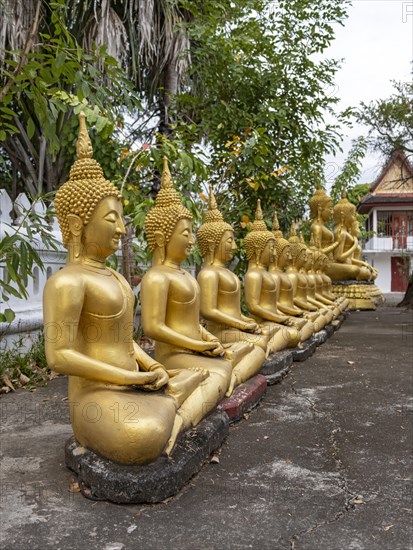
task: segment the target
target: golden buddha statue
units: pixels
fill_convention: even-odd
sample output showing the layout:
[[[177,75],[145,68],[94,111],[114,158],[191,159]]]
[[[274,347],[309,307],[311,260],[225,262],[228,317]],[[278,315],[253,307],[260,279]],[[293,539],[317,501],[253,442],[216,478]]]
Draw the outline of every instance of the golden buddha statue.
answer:
[[[291,250],[292,260],[286,270],[287,275],[289,276],[293,287],[294,303],[296,306],[305,311],[312,312],[314,316],[310,318],[316,326],[324,328],[325,325],[331,323],[333,316],[333,312],[327,308],[321,303],[309,295],[308,280],[306,275],[300,271],[307,261],[307,247],[301,243],[296,233],[295,225],[293,222],[290,232],[290,236],[288,240]]]
[[[268,345],[270,352],[275,352],[290,347],[295,347],[302,339],[299,326],[295,319],[290,319],[276,310],[278,288],[275,280],[267,271],[268,265],[274,261],[275,251],[275,239],[273,234],[269,232],[263,219],[260,200],[258,201],[255,219],[252,225],[252,229],[244,239],[248,262],[248,267],[245,277],[245,299],[247,307],[253,319],[257,321],[266,332],[270,334]]]
[[[204,224],[197,230],[197,240],[199,248],[204,259],[204,265],[197,278],[201,291],[201,314],[207,322],[206,326],[207,330],[216,336],[224,345],[242,342],[253,344],[251,348],[232,370],[232,385],[238,385],[258,373],[266,357],[267,347],[269,336],[262,334],[260,326],[254,319],[244,316],[241,312],[240,300],[241,296],[241,285],[237,276],[225,265],[233,259],[236,248],[234,232],[231,226],[224,222],[222,215],[219,211],[211,187],[209,195],[209,201]]]
[[[351,260],[353,264],[358,266],[367,268],[371,273],[370,280],[375,280],[378,274],[378,271],[368,263],[361,260],[361,253],[362,249],[359,243],[360,235],[361,235],[360,226],[359,222],[356,216],[356,212],[355,209],[353,214],[352,212],[352,218],[348,226],[348,230],[350,234],[353,238],[356,245],[354,251],[352,255]]]
[[[335,230],[334,235],[338,246],[334,252],[334,257],[335,261],[354,270],[358,270],[357,274],[355,278],[361,281],[366,281],[371,280],[372,276],[371,269],[363,262],[353,263],[353,256],[358,246],[358,239],[351,234],[351,228],[356,215],[356,206],[347,200],[345,188],[343,190],[341,198],[333,208],[333,216],[335,223]]]
[[[348,300],[342,297],[336,297],[332,291],[332,280],[326,275],[324,271],[329,263],[329,258],[315,247],[312,235],[311,237],[309,247],[307,248],[309,259],[306,266],[307,276],[309,277],[309,281],[314,280],[316,294],[323,303],[334,306],[336,312],[342,313],[348,304]]]
[[[321,256],[327,258],[325,255],[306,246],[301,234],[300,236],[300,241],[301,245],[306,247],[307,260],[306,261],[300,270],[300,272],[306,276],[308,285],[307,292],[307,299],[315,305],[320,304],[320,307],[324,307],[328,306],[333,312],[333,318],[337,318],[341,311],[339,304],[334,297],[328,297],[325,293],[326,287],[326,283],[321,274],[319,266]]]
[[[315,326],[310,317],[314,318],[318,317],[301,309],[294,304],[294,294],[293,285],[289,276],[285,271],[290,265],[292,261],[292,256],[290,243],[285,238],[280,228],[276,210],[275,210],[273,221],[272,233],[275,237],[276,251],[268,267],[268,272],[274,280],[277,288],[277,297],[276,304],[277,312],[294,321],[295,325],[300,331],[302,342],[311,337],[316,331],[321,330],[321,327]]]
[[[327,275],[334,281],[349,280],[367,280],[365,271],[358,266],[354,265],[348,259],[351,255],[354,249],[349,252],[348,245],[350,241],[348,237],[348,232],[344,230],[344,226],[341,222],[343,214],[339,213],[339,223],[336,227],[335,235],[325,224],[333,218],[333,204],[331,198],[327,196],[323,189],[319,187],[309,201],[310,211],[312,219],[311,232],[315,246],[328,256],[330,262],[326,270]]]
[[[199,322],[200,308],[200,290],[196,279],[188,272],[181,268],[181,263],[186,260],[195,241],[192,232],[192,215],[181,203],[178,193],[174,188],[166,157],[165,158],[160,190],[156,199],[156,205],[148,214],[145,221],[145,229],[149,246],[153,254],[153,266],[143,277],[141,285],[142,321],[145,334],[155,340],[155,356],[165,367],[169,373],[191,369],[195,366],[205,372],[208,376],[191,395],[180,409],[179,413],[183,423],[182,429],[195,425],[210,411],[214,408],[225,395],[230,395],[236,380],[232,376],[232,370],[245,355],[253,349],[253,344],[239,343],[224,348],[219,339],[204,328]]]
[[[162,365],[146,354],[133,340],[133,318],[134,294],[122,275],[106,266],[106,259],[117,251],[120,238],[125,232],[120,193],[112,183],[105,180],[100,165],[92,158],[93,150],[86,128],[85,115],[81,112],[77,148],[77,159],[71,169],[69,181],[62,185],[56,194],[55,206],[64,244],[68,251],[67,265],[48,279],[44,292],[44,316],[46,357],[50,368],[69,377],[68,393],[72,426],[77,442],[112,461],[130,464],[142,464],[155,459],[164,451],[173,447],[177,431],[176,427],[181,425],[178,412],[181,405],[203,377],[203,373],[193,372],[188,376],[177,375],[169,377]]]
[[[309,249],[312,255],[312,271],[322,278],[323,283],[321,292],[323,296],[338,306],[342,313],[349,305],[349,300],[342,296],[336,296],[333,290],[333,284],[331,279],[325,272],[331,260],[319,249],[315,246],[313,236],[311,234]]]

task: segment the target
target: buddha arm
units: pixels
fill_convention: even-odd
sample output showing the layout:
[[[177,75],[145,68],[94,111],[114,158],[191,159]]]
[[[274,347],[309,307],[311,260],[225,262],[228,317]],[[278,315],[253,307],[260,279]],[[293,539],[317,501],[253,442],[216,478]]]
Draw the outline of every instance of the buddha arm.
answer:
[[[206,273],[201,271],[198,277],[198,281],[201,288],[201,300],[200,304],[201,315],[206,319],[213,322],[235,328],[241,330],[248,328],[248,323],[243,321],[223,312],[218,309],[219,274],[212,272]]]
[[[342,233],[337,235],[337,237],[339,240],[338,244],[339,244],[338,248],[335,252],[334,257],[337,262],[341,263],[343,262],[353,254],[355,249],[356,249],[358,244],[357,242],[353,242],[353,245],[346,251],[344,251],[345,239],[346,239],[345,234],[346,233]]]
[[[44,324],[46,332],[48,327],[53,327],[60,336],[52,341],[46,338],[46,356],[49,367],[59,373],[118,385],[139,384],[147,384],[153,381],[158,377],[154,374],[135,371],[130,371],[108,364],[77,351],[74,346],[77,336],[81,314],[85,297],[85,285],[82,280],[76,279],[72,276],[67,276],[62,272],[61,276],[50,279],[45,286],[44,297]],[[55,307],[58,301],[59,307]]]
[[[216,342],[208,342],[201,340],[196,340],[172,329],[165,324],[170,282],[163,274],[148,272],[142,280],[141,287],[142,322],[144,331],[146,335],[155,340],[201,353],[212,349],[216,347]]]
[[[317,226],[313,226],[312,229],[312,233],[314,241],[314,243],[317,249],[321,249],[323,253],[327,255],[331,252],[332,252],[337,248],[339,244],[338,242],[334,242],[330,245],[324,248],[322,248],[322,228]]]
[[[260,298],[262,290],[262,278],[260,274],[247,272],[248,281],[246,281],[245,288],[245,299],[248,309],[251,313],[259,318],[277,323],[276,319],[278,316],[270,310],[261,306],[260,303]]]

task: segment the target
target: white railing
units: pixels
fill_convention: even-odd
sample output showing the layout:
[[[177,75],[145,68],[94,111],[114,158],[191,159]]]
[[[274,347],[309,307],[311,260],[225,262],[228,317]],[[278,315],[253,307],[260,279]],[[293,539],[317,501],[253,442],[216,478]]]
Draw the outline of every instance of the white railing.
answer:
[[[394,237],[387,237],[373,236],[365,243],[364,250],[370,252],[382,252],[401,251],[403,250],[413,252],[413,236],[403,237],[402,236],[393,238]]]

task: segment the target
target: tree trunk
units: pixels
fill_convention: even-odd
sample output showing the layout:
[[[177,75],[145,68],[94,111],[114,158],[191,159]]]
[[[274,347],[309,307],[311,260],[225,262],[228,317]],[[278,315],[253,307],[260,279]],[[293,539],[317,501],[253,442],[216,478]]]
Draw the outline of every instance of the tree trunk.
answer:
[[[163,92],[159,100],[160,121],[159,126],[159,133],[170,138],[173,133],[171,126],[171,120],[169,111],[169,107],[171,102],[171,97],[177,93],[178,89],[178,73],[176,67],[176,61],[174,60],[169,61],[164,70],[164,85]],[[151,195],[154,199],[161,188],[161,174],[157,171],[155,171],[154,178],[151,188]]]
[[[411,275],[410,276],[408,286],[406,290],[405,294],[402,300],[398,305],[397,303],[397,307],[405,307],[411,309],[413,309],[413,274]]]

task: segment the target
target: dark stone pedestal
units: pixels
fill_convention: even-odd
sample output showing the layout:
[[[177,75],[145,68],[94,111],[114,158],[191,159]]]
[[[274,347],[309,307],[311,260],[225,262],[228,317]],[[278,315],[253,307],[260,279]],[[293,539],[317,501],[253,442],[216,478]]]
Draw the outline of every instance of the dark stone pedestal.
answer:
[[[292,349],[293,361],[296,362],[300,362],[304,361],[310,357],[314,352],[317,346],[316,342],[313,338],[309,338],[309,339],[301,343],[301,347],[299,347]]]
[[[220,403],[219,408],[227,414],[231,423],[241,419],[245,413],[249,411],[257,405],[266,392],[267,388],[267,381],[265,376],[258,374],[252,378],[237,387],[229,398],[226,398]]]
[[[334,325],[333,324],[329,324],[324,327],[325,332],[326,331],[328,338],[332,336],[336,330]]]
[[[153,503],[160,502],[178,492],[201,468],[209,458],[212,452],[219,448],[228,434],[229,420],[227,415],[221,411],[215,411],[206,418],[195,428],[187,431],[179,439],[170,457],[161,456],[153,462],[143,466],[118,464],[101,457],[92,451],[79,446],[73,437],[66,442],[65,453],[65,460],[68,467],[78,474],[78,479],[82,494],[88,498],[95,500],[106,500],[121,504],[140,503]]]
[[[327,331],[323,329],[315,333],[312,337],[312,338],[316,343],[317,347],[322,344],[325,343],[328,338],[328,336]]]
[[[291,350],[282,350],[284,351],[277,352],[270,355],[264,363],[261,369],[260,373],[266,377],[267,383],[268,385],[272,385],[281,381],[288,372],[293,362],[293,356]]]

